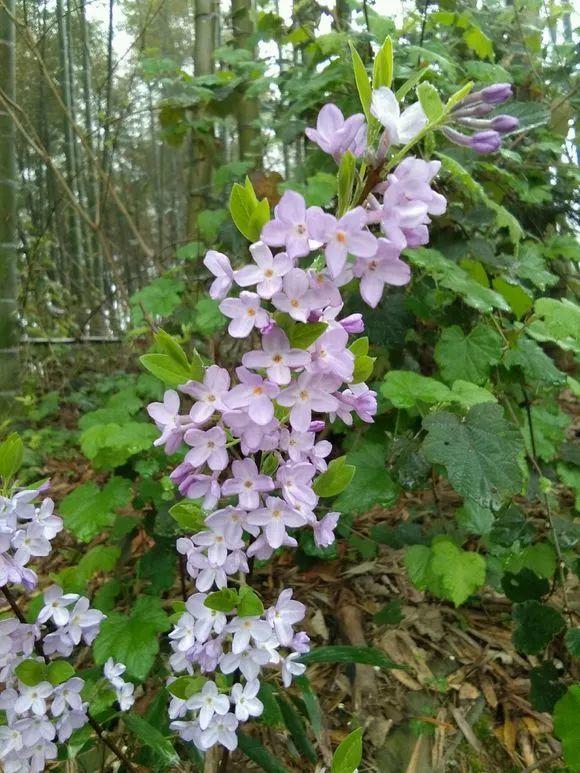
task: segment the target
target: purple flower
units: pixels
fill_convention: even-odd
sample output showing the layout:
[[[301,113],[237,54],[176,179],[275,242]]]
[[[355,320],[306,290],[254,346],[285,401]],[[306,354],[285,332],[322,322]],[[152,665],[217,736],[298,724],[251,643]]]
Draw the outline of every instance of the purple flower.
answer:
[[[306,462],[293,463],[289,462],[278,468],[276,480],[277,485],[281,488],[284,499],[293,507],[297,509],[301,505],[306,505],[313,508],[317,504],[318,498],[312,488],[312,480],[316,471],[315,467],[311,464]]]
[[[228,556],[228,551],[240,549],[244,545],[241,534],[230,534],[229,536],[218,526],[214,526],[208,530],[202,531],[193,535],[191,539],[193,543],[206,549],[207,558],[212,565],[219,566],[223,566]]]
[[[411,274],[410,267],[399,258],[400,251],[385,239],[380,238],[376,256],[370,259],[357,259],[354,268],[354,275],[360,278],[360,294],[367,304],[373,308],[377,306],[382,296],[385,284],[400,286],[407,284],[410,280]]]
[[[354,313],[340,320],[339,319],[339,324],[344,328],[349,335],[356,334],[364,332],[365,327],[364,324],[364,320],[361,313]]]
[[[287,536],[286,527],[298,527],[304,525],[305,521],[304,517],[289,506],[287,502],[279,498],[269,496],[265,498],[265,507],[255,510],[248,514],[248,523],[254,525],[262,527],[267,541],[270,546],[275,549],[279,548],[284,542]]]
[[[488,104],[499,104],[504,102],[513,96],[512,86],[508,83],[496,83],[483,89],[479,92],[475,92],[472,96],[478,95],[481,100]]]
[[[257,679],[248,681],[245,685],[237,683],[232,686],[231,693],[231,698],[232,702],[235,706],[235,712],[236,718],[240,721],[247,721],[250,716],[260,716],[263,712],[264,708],[263,704],[257,697],[260,687],[260,682]]]
[[[261,668],[269,662],[270,658],[270,654],[264,649],[253,647],[249,647],[238,653],[231,652],[223,655],[220,660],[220,668],[224,674],[229,674],[239,669],[245,678],[249,680],[255,679],[260,672]]]
[[[246,408],[249,416],[252,421],[262,426],[270,423],[274,416],[274,407],[272,401],[279,393],[279,389],[277,385],[240,365],[235,371],[241,383],[232,388],[228,395],[224,399],[229,409]]]
[[[310,360],[309,352],[301,349],[291,348],[288,338],[282,329],[275,326],[272,331],[262,337],[262,350],[256,350],[245,354],[242,359],[243,364],[248,368],[265,368],[268,378],[277,384],[282,385],[288,384],[291,379],[291,368],[298,368],[306,366]]]
[[[356,207],[337,220],[334,216],[324,212],[320,207],[311,207],[308,212],[308,226],[312,237],[325,245],[325,254],[328,267],[332,277],[337,277],[345,266],[348,252],[358,257],[372,257],[376,251],[377,245],[375,236],[366,229],[367,217],[363,207]]]
[[[259,494],[263,492],[271,491],[274,487],[274,483],[269,476],[259,473],[258,469],[255,463],[252,459],[246,459],[242,460],[237,460],[232,463],[232,471],[233,477],[225,481],[222,487],[223,494],[227,496],[237,494],[239,498],[239,506],[247,510],[252,510],[258,508],[260,503]]]
[[[491,129],[503,134],[509,132],[513,131],[519,127],[519,121],[516,117],[509,115],[502,115],[494,116],[490,123]]]
[[[217,480],[217,473],[210,475],[201,474],[196,472],[196,468],[186,462],[182,462],[170,475],[171,480],[178,485],[179,490],[182,495],[190,499],[199,499],[203,498],[203,509],[210,510],[218,503],[221,493],[220,486]]]
[[[335,323],[332,327],[328,328],[311,346],[311,361],[307,368],[310,373],[333,373],[343,381],[348,381],[352,379],[354,364],[354,356],[347,348],[349,335],[343,327]]]
[[[479,154],[484,154],[494,152],[501,146],[501,138],[499,132],[490,130],[475,133],[469,139],[469,146]]]
[[[232,642],[232,653],[238,654],[247,648],[252,640],[259,645],[267,641],[272,635],[272,628],[267,622],[260,619],[256,616],[249,616],[245,617],[236,617],[227,624],[226,629],[227,631],[234,634]]]
[[[244,287],[252,285],[257,285],[256,289],[259,296],[265,299],[269,299],[282,288],[282,278],[294,266],[294,262],[286,253],[282,252],[274,256],[268,246],[262,242],[258,242],[250,246],[251,253],[256,265],[247,265],[235,272],[235,280],[237,284]]]
[[[265,327],[268,323],[269,319],[267,312],[262,309],[260,299],[257,294],[245,291],[241,291],[239,298],[227,298],[221,302],[219,307],[223,314],[233,320],[229,323],[228,331],[233,338],[244,338],[248,336],[254,327],[261,329]]]
[[[330,512],[324,516],[321,520],[317,520],[313,525],[313,534],[315,542],[318,547],[327,547],[334,543],[335,539],[334,532],[339,519],[340,513],[336,512]]]
[[[68,608],[79,599],[79,595],[73,593],[63,594],[62,588],[57,585],[52,585],[47,588],[43,594],[44,605],[37,616],[37,623],[42,624],[52,619],[55,625],[59,627],[66,625],[69,621],[70,617],[70,612]]]
[[[366,148],[366,125],[364,115],[356,114],[349,117],[345,120],[342,111],[335,105],[330,103],[323,106],[318,115],[316,129],[308,127],[305,131],[308,138],[315,143],[326,153],[330,154],[338,163],[343,154],[348,150],[358,157],[362,155]]]
[[[224,430],[220,427],[216,426],[204,431],[199,429],[189,429],[185,434],[184,440],[192,449],[185,455],[185,461],[195,467],[201,467],[206,461],[211,470],[218,471],[225,469],[228,464],[228,455],[225,447],[227,439]]]
[[[306,206],[303,197],[295,191],[286,190],[274,210],[274,219],[264,225],[261,235],[262,241],[267,245],[277,247],[285,246],[288,257],[292,259],[308,255],[310,251],[308,230],[306,220]]]
[[[332,394],[334,386],[330,384],[324,375],[303,373],[292,384],[281,392],[278,398],[278,404],[287,407],[291,407],[290,416],[290,422],[293,429],[304,432],[308,431],[309,426],[312,419],[312,411],[321,412],[328,412],[335,411],[338,406],[337,400]]]
[[[290,589],[285,589],[280,594],[275,606],[268,609],[266,613],[266,619],[274,629],[279,641],[282,646],[290,646],[294,635],[293,625],[303,620],[306,612],[306,608],[304,604],[292,599],[293,591]]]
[[[365,383],[361,383],[351,385],[350,389],[346,389],[340,393],[336,393],[339,403],[339,408],[336,413],[349,427],[352,423],[351,411],[356,412],[362,420],[368,423],[373,423],[377,408],[376,393],[372,389],[371,391]]]
[[[188,709],[199,710],[199,723],[202,730],[207,729],[214,715],[217,714],[222,716],[228,713],[230,705],[229,697],[219,694],[217,686],[215,682],[209,681],[203,687],[201,693],[195,694],[188,698],[186,704]]]
[[[220,300],[226,297],[232,285],[234,278],[234,273],[228,257],[224,254],[214,250],[209,250],[206,254],[203,263],[216,278],[212,284],[209,293],[211,298],[215,300]]]
[[[307,272],[299,268],[294,268],[283,278],[283,290],[275,294],[272,299],[273,305],[279,310],[287,313],[294,319],[301,322],[306,322],[310,313],[316,304],[314,292],[310,289],[310,282]]]
[[[197,402],[192,407],[189,414],[192,421],[198,424],[203,424],[211,418],[215,411],[222,411],[226,409],[223,399],[228,392],[230,384],[230,377],[228,371],[216,365],[212,365],[205,370],[203,382],[189,381],[180,387],[181,391],[195,398]]]

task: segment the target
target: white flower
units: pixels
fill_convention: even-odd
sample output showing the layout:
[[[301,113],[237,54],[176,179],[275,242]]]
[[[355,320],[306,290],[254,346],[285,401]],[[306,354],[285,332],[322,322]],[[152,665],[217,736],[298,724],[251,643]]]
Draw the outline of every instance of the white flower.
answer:
[[[121,663],[115,664],[114,660],[111,656],[105,663],[103,669],[104,676],[113,687],[120,687],[125,683],[121,676],[126,671],[126,666]]]
[[[235,705],[235,712],[236,718],[240,721],[247,721],[250,716],[258,716],[262,714],[264,708],[263,704],[257,697],[260,687],[259,680],[255,679],[247,682],[243,687],[241,683],[234,684],[231,691],[231,697],[232,701]]]
[[[203,687],[201,692],[190,697],[187,701],[187,709],[199,709],[199,724],[202,730],[206,730],[210,724],[214,714],[225,715],[229,710],[230,704],[228,696],[219,694],[217,686],[214,682],[208,681]]]
[[[268,623],[254,616],[249,616],[245,617],[236,617],[227,625],[226,630],[234,633],[232,644],[232,652],[238,654],[247,648],[251,639],[258,643],[267,641],[271,637],[272,629]]]
[[[48,681],[43,681],[36,685],[32,686],[21,684],[19,688],[20,694],[14,705],[15,713],[22,714],[29,710],[38,716],[46,714],[46,699],[53,693],[53,687]]]
[[[0,728],[0,758],[4,758],[8,754],[13,751],[20,751],[23,746],[22,734],[15,728],[4,726],[0,727]]]
[[[84,680],[77,677],[73,677],[55,688],[51,709],[53,716],[58,717],[64,712],[67,707],[77,711],[82,711],[82,701],[80,693],[84,686]]]
[[[121,711],[127,711],[132,707],[135,701],[134,692],[134,685],[128,682],[124,682],[121,686],[116,688],[116,695]]]
[[[223,716],[215,716],[208,728],[202,732],[201,737],[202,748],[206,750],[218,743],[220,743],[230,751],[234,751],[238,744],[236,732],[239,722],[232,713],[228,713]]]
[[[372,92],[371,107],[371,114],[382,124],[385,129],[389,145],[399,145],[408,143],[427,125],[428,120],[419,102],[415,103],[401,113],[399,104],[393,92],[388,88],[384,86]]]
[[[292,682],[294,676],[302,675],[306,669],[306,664],[298,662],[298,658],[302,657],[300,653],[294,652],[296,653],[292,653],[282,660],[282,680],[285,687],[288,688]]]
[[[37,619],[37,623],[46,623],[51,617],[56,626],[62,626],[68,623],[71,616],[67,607],[79,599],[79,594],[63,594],[62,588],[57,585],[52,585],[44,591],[43,596],[45,605],[41,610]]]

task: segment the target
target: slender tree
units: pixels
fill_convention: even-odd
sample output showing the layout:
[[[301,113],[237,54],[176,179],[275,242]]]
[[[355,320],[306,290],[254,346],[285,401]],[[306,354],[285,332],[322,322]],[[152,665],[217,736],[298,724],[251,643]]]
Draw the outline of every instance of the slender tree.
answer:
[[[259,124],[260,105],[258,100],[243,93],[237,107],[237,119],[239,154],[240,160],[251,160],[255,168],[260,167],[262,162],[261,135]],[[231,13],[233,37],[236,48],[250,51],[255,59],[256,53],[253,39],[254,27],[252,19],[252,0],[232,0]]]
[[[0,416],[6,415],[13,407],[13,398],[19,386],[18,337],[16,314],[17,308],[17,256],[16,233],[16,160],[14,127],[11,118],[0,105]],[[10,14],[14,14],[14,0],[5,0],[7,10],[0,6],[0,87],[9,99],[14,100],[15,94],[15,26]]]

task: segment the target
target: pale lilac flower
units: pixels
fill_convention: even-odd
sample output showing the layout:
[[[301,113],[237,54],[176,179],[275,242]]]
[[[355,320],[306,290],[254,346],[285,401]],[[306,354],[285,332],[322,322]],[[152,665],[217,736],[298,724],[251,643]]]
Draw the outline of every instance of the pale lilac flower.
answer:
[[[354,364],[354,355],[347,349],[349,336],[343,327],[336,324],[329,328],[310,346],[311,360],[306,369],[312,373],[332,373],[347,382],[352,379]]]
[[[302,675],[306,669],[306,665],[298,660],[302,654],[298,652],[293,652],[283,659],[282,660],[282,667],[281,672],[283,684],[286,688],[290,687],[294,677]]]
[[[60,743],[64,743],[69,739],[73,732],[85,726],[88,721],[88,715],[83,711],[69,711],[62,715],[57,721],[56,726],[58,733],[58,739]]]
[[[335,411],[338,406],[337,398],[332,395],[334,388],[326,379],[325,375],[302,373],[296,381],[282,391],[278,397],[278,404],[287,407],[291,407],[290,416],[290,422],[293,429],[304,432],[308,430],[312,417],[312,412],[326,412]]]
[[[214,512],[205,519],[205,523],[209,528],[220,530],[228,540],[237,541],[242,538],[243,531],[253,531],[248,526],[246,510],[239,508],[228,506]]]
[[[199,550],[188,553],[187,558],[187,569],[190,574],[195,580],[196,588],[201,592],[207,592],[214,584],[220,589],[227,586],[227,575],[224,569],[221,565],[211,562],[205,554]]]
[[[244,287],[257,285],[256,290],[260,298],[269,299],[282,288],[282,278],[294,265],[294,261],[284,252],[273,255],[269,247],[261,241],[250,246],[250,251],[256,265],[247,265],[235,272],[235,279],[237,284]]]
[[[119,687],[123,685],[125,681],[121,678],[127,667],[121,663],[115,663],[113,658],[111,657],[104,663],[103,672],[105,677],[113,687]]]
[[[238,721],[233,714],[228,713],[223,716],[217,716],[213,718],[208,728],[201,733],[201,748],[206,750],[219,743],[230,751],[234,751],[237,748],[238,740],[236,733],[238,725]]]
[[[292,508],[283,499],[267,496],[265,503],[265,507],[257,509],[248,514],[248,523],[262,527],[266,538],[270,546],[274,549],[279,548],[284,542],[287,537],[286,527],[298,527],[305,524],[305,520],[302,515]]]
[[[256,679],[262,669],[270,660],[270,655],[266,650],[259,647],[248,647],[237,653],[232,652],[222,655],[219,663],[221,671],[225,674],[229,674],[239,669],[243,676],[248,680]]]
[[[245,366],[240,366],[235,370],[240,383],[232,388],[228,395],[224,398],[227,405],[230,409],[246,408],[251,420],[260,425],[268,425],[274,417],[274,406],[271,399],[277,397],[279,390],[277,385],[250,371]]]
[[[377,409],[376,392],[372,390],[363,382],[357,384],[353,384],[347,389],[340,393],[336,393],[340,405],[337,413],[344,422],[350,426],[352,423],[350,412],[354,410],[362,420],[368,423],[373,423]]]
[[[343,305],[342,299],[336,278],[330,278],[328,269],[325,268],[320,271],[308,270],[312,292],[311,297],[311,304],[314,309],[322,309],[326,307],[324,315],[324,321],[328,321],[329,317],[333,319],[339,312]],[[318,319],[312,319],[313,313],[308,321],[318,321]]]
[[[302,631],[295,634],[293,638],[290,646],[293,651],[300,654],[304,654],[310,650],[310,639],[306,633]]]
[[[42,526],[44,535],[48,540],[52,540],[63,528],[63,522],[61,518],[54,514],[54,503],[52,499],[47,497],[41,502],[40,506],[35,508],[30,518],[34,522]],[[22,519],[28,518],[30,516],[21,514],[19,517]]]
[[[292,589],[285,589],[280,594],[275,606],[268,609],[266,613],[266,620],[272,626],[281,645],[286,646],[290,645],[294,636],[293,625],[303,620],[306,612],[306,608],[304,604],[292,599],[293,592]]]
[[[274,549],[268,541],[265,534],[261,534],[248,546],[246,553],[249,558],[255,557],[259,560],[269,560],[274,553]],[[297,540],[286,533],[281,547],[287,547],[296,548],[298,544]],[[294,508],[298,511],[298,506]]]
[[[206,510],[211,510],[218,503],[221,493],[221,488],[218,481],[218,472],[208,475],[197,472],[197,469],[187,462],[183,462],[170,473],[170,479],[177,485],[179,490],[182,495],[190,499],[203,499],[202,507]]]
[[[193,631],[197,640],[203,643],[206,641],[211,633],[221,634],[225,627],[227,619],[225,614],[216,610],[211,609],[203,604],[208,595],[200,593],[191,595],[186,603],[186,608],[194,620]]]
[[[257,697],[260,687],[258,679],[248,681],[244,686],[239,682],[234,684],[231,690],[231,698],[232,702],[235,706],[235,716],[240,721],[247,721],[250,716],[255,717],[260,716],[263,712],[264,708],[263,704]]]
[[[354,275],[360,278],[360,294],[367,304],[373,308],[377,306],[383,294],[385,284],[396,286],[401,286],[406,284],[410,281],[411,273],[409,266],[399,258],[400,251],[387,240],[380,238],[376,256],[369,259],[358,258],[354,266]]]
[[[272,297],[272,303],[279,310],[287,313],[294,319],[300,322],[306,322],[310,313],[317,303],[315,296],[315,292],[310,288],[310,282],[308,273],[302,269],[298,268],[294,268],[286,274],[283,280],[283,289]]]
[[[217,566],[223,566],[227,558],[228,550],[241,549],[244,545],[241,535],[229,540],[223,532],[218,528],[198,532],[190,537],[193,543],[206,549],[206,553],[210,563]]]
[[[367,216],[363,207],[358,207],[348,212],[339,219],[325,212],[319,207],[311,207],[308,212],[308,226],[312,237],[325,245],[326,262],[332,277],[337,277],[344,268],[349,253],[357,257],[371,257],[375,254],[377,247],[377,238],[366,229],[367,221]]]
[[[162,433],[154,442],[154,446],[160,446],[165,445],[168,454],[175,452],[181,443],[183,434],[183,423],[179,415],[180,405],[180,401],[178,393],[175,390],[171,389],[165,392],[163,402],[153,402],[147,406],[147,411],[155,423]]]
[[[408,157],[401,162],[387,178],[387,189],[397,185],[399,190],[409,202],[414,201],[420,201],[427,205],[428,214],[436,216],[443,214],[446,210],[447,204],[446,198],[432,189],[431,184],[441,167],[441,162],[436,160],[428,161],[413,157]]]
[[[225,447],[227,440],[225,432],[221,427],[215,426],[208,430],[192,429],[187,430],[184,437],[185,441],[192,448],[187,453],[184,460],[195,467],[199,467],[207,462],[211,470],[218,471],[225,469],[228,464],[228,455]]]
[[[64,657],[69,657],[72,653],[74,648],[74,644],[70,636],[69,636],[66,628],[61,628],[44,636],[42,643],[44,655],[49,656],[53,654],[58,654]]]
[[[350,315],[340,320],[339,319],[339,324],[350,334],[356,334],[364,332],[364,321],[361,313],[354,313]]]
[[[385,86],[373,91],[371,101],[371,113],[382,125],[385,129],[385,138],[386,146],[406,144],[412,140],[427,124],[428,120],[419,102],[416,102],[401,113],[399,104],[393,92]]]
[[[29,560],[31,556],[45,556],[49,555],[51,548],[50,542],[45,536],[44,529],[42,525],[33,521],[24,529],[17,531],[12,541],[13,547],[17,549],[14,555],[14,560],[21,565],[25,565]]]
[[[263,226],[261,237],[262,241],[269,246],[278,247],[285,246],[288,257],[292,259],[308,255],[310,251],[308,230],[306,222],[306,206],[303,197],[295,191],[287,190],[282,196],[279,202],[274,209],[274,218]]]
[[[272,628],[266,621],[262,620],[256,616],[249,616],[245,617],[235,617],[227,625],[225,630],[233,634],[232,647],[233,654],[239,654],[249,646],[251,640],[258,644],[266,641],[272,636]]]
[[[124,682],[121,686],[116,688],[116,697],[121,711],[128,711],[133,706],[135,701],[134,692],[134,685],[129,682]]]
[[[221,302],[220,309],[224,315],[231,319],[228,329],[229,334],[235,338],[244,338],[248,336],[255,327],[262,329],[268,324],[269,320],[268,313],[261,308],[261,301],[257,294],[245,291],[241,291],[239,298],[227,298]]]
[[[289,462],[283,465],[280,465],[277,472],[276,483],[281,488],[284,499],[293,507],[297,509],[299,505],[307,505],[313,507],[317,504],[318,499],[312,488],[312,480],[316,471],[315,467],[311,464],[307,462],[303,462],[295,463]]]
[[[323,106],[318,115],[316,129],[308,127],[305,131],[308,138],[315,143],[326,153],[330,155],[338,162],[343,154],[348,150],[356,156],[361,156],[366,148],[366,126],[364,114],[354,114],[345,120],[342,111],[335,105],[330,103]]]
[[[188,709],[199,710],[199,715],[198,719],[201,729],[204,730],[209,726],[214,714],[223,715],[228,713],[230,706],[230,702],[227,696],[219,694],[217,686],[214,681],[207,681],[203,687],[200,693],[195,694],[187,699],[186,704]]]
[[[206,254],[203,263],[216,278],[211,285],[209,293],[211,298],[215,300],[220,300],[226,297],[231,287],[234,280],[234,273],[228,257],[224,254],[214,250],[209,250]]]
[[[269,476],[259,473],[258,469],[255,463],[252,459],[246,459],[242,460],[235,460],[232,464],[232,477],[225,481],[222,488],[224,495],[228,496],[233,494],[237,494],[239,498],[239,506],[247,510],[252,510],[259,507],[259,494],[265,492],[270,491],[274,488],[274,484],[272,480]]]
[[[180,387],[181,391],[193,397],[196,401],[189,413],[191,420],[198,424],[202,424],[210,419],[216,410],[221,412],[226,409],[223,400],[230,387],[230,377],[227,370],[216,365],[212,365],[205,370],[203,382],[189,381]]]
[[[82,678],[74,677],[59,685],[54,688],[53,698],[51,706],[51,711],[54,717],[60,716],[65,710],[69,709],[81,711],[83,703],[80,695],[85,683]]]
[[[23,743],[22,736],[19,730],[13,727],[5,726],[0,726],[0,759],[4,759],[9,753],[14,751],[17,752],[23,748]]]
[[[327,547],[334,543],[335,539],[334,531],[338,523],[340,513],[336,512],[328,512],[321,520],[317,520],[313,525],[313,534],[315,542],[318,547]]]
[[[291,348],[288,338],[283,330],[275,326],[268,334],[262,336],[262,350],[256,350],[244,354],[242,361],[244,366],[255,369],[264,368],[269,379],[279,385],[284,385],[289,383],[291,379],[291,368],[298,368],[306,366],[310,360],[310,355],[306,350]]]
[[[46,714],[46,699],[52,695],[54,688],[48,681],[43,681],[31,687],[20,682],[19,688],[20,694],[14,704],[14,709],[17,714],[22,714],[30,710],[36,715],[39,716]]]
[[[37,617],[37,623],[41,624],[46,622],[52,618],[56,626],[61,627],[68,623],[70,617],[70,613],[68,607],[74,603],[79,599],[79,595],[74,593],[64,594],[61,588],[57,585],[52,585],[45,590],[43,594],[44,604]]]

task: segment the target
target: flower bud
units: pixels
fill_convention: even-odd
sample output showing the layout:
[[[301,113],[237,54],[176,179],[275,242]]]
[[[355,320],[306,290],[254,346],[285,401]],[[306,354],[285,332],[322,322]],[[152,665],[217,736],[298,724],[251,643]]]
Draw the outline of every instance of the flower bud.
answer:
[[[509,115],[498,115],[491,120],[491,128],[496,131],[502,133],[506,133],[515,130],[519,125],[519,121],[516,117]]]
[[[341,325],[348,334],[362,333],[364,330],[364,323],[363,319],[362,314],[358,313],[354,313],[339,321]]]
[[[479,92],[481,99],[488,104],[501,104],[513,96],[512,87],[510,83],[497,83],[483,89]]]
[[[469,146],[478,153],[483,154],[493,152],[499,149],[501,145],[501,138],[499,133],[492,130],[475,133],[472,137],[469,138]]]

